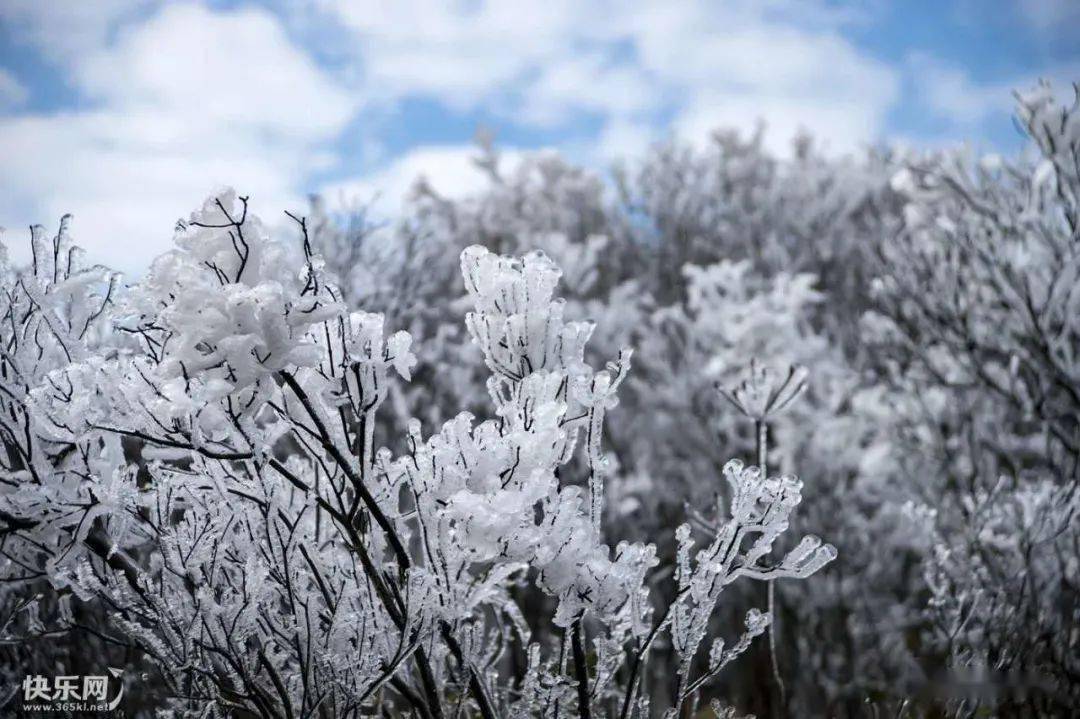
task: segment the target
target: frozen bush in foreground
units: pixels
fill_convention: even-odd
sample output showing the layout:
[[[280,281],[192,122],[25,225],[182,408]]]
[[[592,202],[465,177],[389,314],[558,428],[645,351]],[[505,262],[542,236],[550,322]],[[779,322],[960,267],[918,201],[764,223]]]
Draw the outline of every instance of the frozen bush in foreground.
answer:
[[[82,455],[70,444],[53,442],[49,432],[42,432],[26,403],[35,390],[55,381],[49,370],[86,360],[109,342],[108,313],[112,306],[118,278],[100,266],[84,267],[83,252],[72,244],[68,233],[69,217],[64,217],[55,236],[48,238],[42,226],[31,227],[32,266],[20,271],[8,266],[6,248],[0,246],[0,285],[0,320],[3,324],[3,348],[0,352],[0,436],[4,446],[0,456],[0,517],[6,532],[31,531],[35,541],[33,557],[4,553],[4,578],[31,582],[72,562],[88,547],[104,556],[107,550],[97,518],[123,503],[121,486],[114,464],[100,457],[122,455],[118,436],[102,440],[97,452]],[[50,390],[75,402],[76,391],[72,385],[54,384]],[[57,467],[78,467],[84,478],[58,476]]]
[[[86,603],[103,602],[114,611],[113,639],[141,649],[160,666],[175,711],[204,715],[245,711],[267,716],[336,716],[378,710],[426,716],[645,716],[655,709],[638,684],[656,642],[671,642],[680,658],[672,716],[769,624],[769,615],[751,609],[742,635],[729,647],[707,632],[722,589],[738,578],[807,577],[836,556],[831,547],[809,537],[779,561],[769,553],[801,498],[794,478],[770,478],[733,460],[724,469],[732,501],[710,524],[676,529],[679,557],[672,603],[654,607],[654,546],[638,543],[605,544],[604,489],[612,463],[601,447],[605,419],[630,368],[629,350],[598,371],[584,360],[592,324],[564,319],[564,304],[553,296],[561,271],[540,252],[512,260],[473,246],[461,254],[462,271],[473,308],[465,322],[488,367],[492,418],[480,421],[461,413],[425,439],[419,421],[410,424],[402,456],[376,447],[375,418],[395,374],[408,382],[414,360],[409,334],[386,332],[381,315],[348,310],[313,254],[301,219],[302,262],[284,244],[270,239],[244,199],[229,192],[212,198],[178,228],[176,249],[160,257],[143,280],[115,301],[111,294],[69,309],[34,301],[18,312],[18,321],[38,323],[36,345],[67,347],[72,326],[101,326],[102,343],[73,352],[51,352],[19,388],[29,408],[11,434],[0,501],[5,581],[18,586],[40,576]],[[516,598],[527,585],[551,598],[550,616],[525,615]],[[12,296],[35,275],[8,272],[4,289]],[[86,284],[98,298],[105,277]],[[67,614],[56,621],[71,629],[79,621]],[[704,672],[699,649],[710,642]]]

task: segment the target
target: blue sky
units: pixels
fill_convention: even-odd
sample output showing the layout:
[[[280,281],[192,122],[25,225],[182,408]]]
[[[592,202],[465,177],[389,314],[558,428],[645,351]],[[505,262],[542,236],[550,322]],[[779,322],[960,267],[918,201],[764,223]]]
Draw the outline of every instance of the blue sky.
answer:
[[[63,211],[75,213],[75,234],[95,259],[135,272],[169,244],[172,224],[217,186],[229,183],[252,195],[257,210],[275,218],[283,208],[303,208],[305,194],[317,191],[336,199],[375,197],[389,213],[421,172],[440,192],[456,196],[478,188],[482,178],[469,164],[478,127],[492,131],[509,160],[528,150],[555,148],[601,171],[616,159],[638,155],[650,142],[673,135],[699,143],[718,125],[751,129],[760,118],[768,124],[767,144],[783,153],[795,131],[806,128],[837,154],[880,143],[933,148],[968,142],[979,151],[1017,152],[1023,143],[1011,120],[1011,92],[1046,76],[1064,93],[1080,73],[1080,1],[1060,0],[847,3],[812,0],[626,2],[549,0],[540,3],[329,0],[164,3],[153,0],[0,0],[0,224],[13,229],[6,239],[17,259],[28,222],[54,223]]]

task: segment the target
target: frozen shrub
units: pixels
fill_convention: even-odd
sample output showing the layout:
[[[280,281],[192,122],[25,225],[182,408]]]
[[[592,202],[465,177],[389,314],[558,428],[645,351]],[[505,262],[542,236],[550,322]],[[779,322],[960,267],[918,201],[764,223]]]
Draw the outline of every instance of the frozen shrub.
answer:
[[[112,629],[160,668],[173,710],[204,715],[242,711],[278,716],[382,710],[425,715],[548,716],[562,705],[580,714],[647,715],[650,700],[638,683],[657,638],[666,636],[681,657],[673,714],[767,627],[770,615],[751,609],[743,636],[728,649],[714,641],[703,673],[695,662],[723,588],[739,578],[809,577],[836,554],[811,536],[777,561],[769,553],[801,498],[798,481],[729,462],[724,471],[732,490],[730,506],[704,533],[704,548],[691,559],[691,527],[676,530],[681,562],[672,601],[657,612],[654,545],[628,541],[606,544],[605,490],[613,462],[603,450],[604,422],[631,367],[628,349],[598,372],[585,358],[593,324],[565,318],[566,304],[554,295],[561,271],[539,251],[514,260],[474,246],[461,253],[461,270],[471,305],[465,324],[489,371],[490,419],[460,413],[425,438],[420,421],[411,421],[400,456],[376,447],[376,418],[395,379],[408,381],[416,360],[409,334],[387,332],[382,315],[348,310],[311,249],[306,221],[299,218],[300,249],[272,240],[244,199],[229,191],[211,198],[177,229],[176,249],[158,258],[145,278],[115,300],[86,292],[106,279],[61,283],[56,307],[68,309],[61,324],[37,298],[20,312],[49,332],[58,354],[21,393],[30,411],[20,416],[25,453],[38,445],[62,450],[7,472],[3,499],[8,580],[33,571],[83,603],[103,602],[113,610]],[[530,585],[552,602],[548,616],[525,615],[515,597]],[[84,334],[98,322],[114,341],[67,350],[73,326]],[[119,450],[123,438],[137,442],[138,464]],[[9,295],[28,280],[11,274]],[[66,293],[80,293],[80,308],[70,308]]]

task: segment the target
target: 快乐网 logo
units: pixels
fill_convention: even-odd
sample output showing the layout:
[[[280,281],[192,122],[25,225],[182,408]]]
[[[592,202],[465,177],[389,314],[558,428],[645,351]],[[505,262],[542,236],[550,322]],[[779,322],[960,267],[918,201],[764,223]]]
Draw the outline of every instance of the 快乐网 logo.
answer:
[[[42,675],[27,675],[22,682],[22,711],[33,711],[107,712],[114,710],[118,707],[124,692],[121,669],[109,668],[106,675],[65,675],[50,677]]]

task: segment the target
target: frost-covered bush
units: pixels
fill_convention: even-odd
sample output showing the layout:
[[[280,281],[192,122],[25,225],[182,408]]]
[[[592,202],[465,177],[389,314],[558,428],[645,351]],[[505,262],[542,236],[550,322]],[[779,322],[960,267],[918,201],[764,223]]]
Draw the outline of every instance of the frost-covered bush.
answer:
[[[0,242],[0,315],[3,325],[0,358],[0,638],[0,682],[6,687],[18,686],[26,670],[56,671],[78,662],[81,646],[59,641],[54,615],[71,616],[70,595],[48,591],[48,577],[89,553],[123,570],[121,557],[110,556],[111,543],[103,527],[103,518],[123,500],[123,476],[130,470],[113,471],[124,462],[121,438],[109,438],[93,453],[83,454],[70,444],[52,441],[38,426],[26,403],[31,393],[51,380],[50,371],[107,350],[114,338],[108,319],[119,286],[116,275],[99,266],[90,266],[67,234],[71,218],[64,216],[55,235],[48,235],[42,226],[31,227],[31,266],[20,269],[9,264],[6,250]],[[81,612],[81,621],[92,628],[100,627],[103,613],[99,606]],[[83,644],[102,654],[109,654],[96,637],[87,636]],[[61,466],[72,466],[81,476],[56,474]],[[54,390],[73,396],[78,388],[60,385]],[[32,545],[24,544],[23,537],[33,537]],[[111,458],[102,462],[99,453]]]
[[[461,253],[461,272],[472,308],[464,323],[488,370],[488,419],[461,412],[425,435],[420,421],[410,421],[400,454],[377,447],[376,416],[395,382],[408,381],[416,361],[408,333],[387,331],[383,316],[347,308],[311,248],[306,220],[299,219],[298,248],[273,240],[243,198],[225,191],[178,225],[175,249],[159,257],[143,279],[114,299],[115,281],[99,274],[56,270],[56,258],[25,273],[9,273],[4,292],[29,299],[8,318],[30,329],[30,352],[52,352],[32,373],[12,358],[9,372],[23,372],[0,505],[5,526],[5,580],[16,583],[41,577],[82,604],[103,603],[110,608],[112,640],[136,646],[160,668],[170,709],[192,714],[339,715],[379,710],[433,716],[553,716],[561,712],[648,717],[653,697],[640,689],[655,645],[669,642],[680,659],[670,711],[674,717],[769,624],[768,612],[747,612],[744,633],[726,649],[709,624],[723,590],[738,578],[807,577],[835,557],[835,549],[809,536],[774,560],[771,553],[801,498],[799,482],[732,461],[723,468],[730,500],[697,527],[674,527],[679,569],[674,578],[656,574],[653,544],[606,541],[605,490],[614,463],[603,448],[605,421],[631,368],[628,349],[597,372],[585,356],[593,324],[568,318],[566,304],[555,296],[560,269],[541,252],[513,260],[473,246]],[[546,600],[549,613],[524,612],[517,599],[529,587]],[[132,442],[137,459],[125,454],[122,439]],[[57,621],[71,629],[76,621],[68,613]]]
[[[933,508],[916,523],[934,539],[924,570],[929,592],[927,654],[937,651],[945,683],[959,687],[948,696],[960,714],[987,710],[1056,715],[1075,703],[1080,635],[1080,588],[1075,581],[1076,513],[1080,451],[1080,104],[1062,105],[1045,85],[1018,96],[1018,118],[1033,140],[1033,154],[1014,162],[990,156],[976,162],[961,154],[910,159],[891,182],[906,204],[891,241],[882,244],[880,278],[875,287],[875,312],[867,317],[866,332],[882,350],[881,375],[897,406],[894,418],[904,471],[915,478],[912,502]]]
[[[883,340],[902,354],[892,357],[890,372],[919,372],[918,379],[936,387],[975,410],[976,422],[1007,425],[980,432],[986,467],[1013,472],[1063,468],[1065,477],[1073,474],[1080,451],[1075,431],[1080,421],[1080,360],[1076,359],[1080,341],[1080,176],[1080,107],[1057,104],[1046,86],[1020,97],[1019,116],[1036,142],[1037,158],[1012,164],[992,156],[975,164],[962,155],[913,159],[891,181],[906,203],[895,241],[883,244],[883,272],[875,287],[876,308]]]
[[[427,341],[417,347],[416,380],[383,416],[390,434],[410,414],[438,423],[464,406],[481,412],[487,395],[459,319],[464,298],[455,277],[454,257],[475,241],[496,252],[519,254],[540,248],[568,271],[563,279],[568,312],[598,321],[587,354],[597,360],[615,356],[623,345],[635,347],[635,367],[619,390],[622,408],[605,422],[605,439],[613,460],[606,494],[622,537],[658,541],[659,571],[674,571],[676,545],[662,531],[685,518],[686,506],[708,505],[726,487],[714,479],[730,456],[755,457],[754,427],[713,391],[714,383],[733,383],[752,358],[781,371],[794,362],[814,368],[804,400],[776,420],[769,451],[784,472],[813,463],[815,489],[806,500],[811,506],[828,493],[831,497],[804,517],[805,530],[865,548],[867,559],[852,566],[890,573],[865,529],[877,523],[861,508],[885,502],[875,462],[884,461],[887,430],[871,420],[890,412],[874,382],[857,366],[866,353],[857,319],[868,303],[872,247],[884,219],[898,211],[886,155],[832,161],[803,140],[789,161],[770,155],[757,135],[748,139],[718,132],[704,149],[667,142],[628,162],[616,174],[613,193],[603,177],[547,152],[508,163],[490,148],[481,148],[476,161],[491,179],[486,190],[464,199],[448,199],[420,182],[403,216],[390,225],[375,229],[358,214],[320,225],[331,228],[324,241],[312,234],[332,273],[353,275],[351,256],[334,249],[349,227],[366,245],[390,249],[379,270],[362,270],[383,278],[372,287],[401,285],[412,306],[401,313],[397,301],[375,306]],[[858,694],[864,688],[848,669],[881,665],[883,677],[900,675],[874,651],[845,653],[845,676],[826,681],[795,669],[843,646],[855,647],[845,618],[832,613],[820,633],[845,640],[808,640],[797,661],[785,666],[792,695],[840,685]],[[768,713],[754,698],[772,692],[770,674],[754,663],[733,664],[721,680],[743,709]],[[877,608],[908,592],[910,584],[898,579],[861,586],[849,579],[840,590],[853,605]],[[837,595],[788,597],[780,591],[781,609],[824,618],[824,612],[807,609],[819,600],[835,607]],[[852,502],[853,490],[859,493],[860,512],[836,512],[838,502]],[[742,619],[720,609],[716,621],[728,626]],[[662,672],[649,680],[653,691],[667,692]],[[752,603],[765,598],[749,589],[742,599]]]
[[[1080,495],[1074,487],[1043,480],[1016,483],[1003,477],[992,487],[965,498],[964,506],[936,510],[926,507],[922,510],[935,539],[932,558],[926,563],[926,581],[933,595],[927,607],[935,645],[946,658],[957,686],[950,698],[953,710],[962,715],[988,705],[1001,712],[1067,713],[1077,694],[1076,678],[1080,669],[1080,654],[1077,650],[1077,617],[1080,612],[1080,555]],[[941,511],[961,511],[960,518],[942,517]]]
[[[1075,704],[1078,609],[1076,510],[1078,420],[1077,113],[1043,88],[1020,97],[1019,120],[1035,141],[1018,159],[884,151],[828,158],[804,137],[781,159],[754,136],[718,131],[704,147],[665,141],[606,176],[548,152],[508,160],[487,145],[476,156],[489,185],[469,198],[446,198],[421,180],[400,216],[382,224],[361,208],[343,215],[317,199],[294,233],[271,239],[240,197],[221,194],[179,226],[176,246],[130,289],[68,257],[66,231],[54,243],[35,230],[35,266],[4,271],[3,373],[4,484],[0,485],[4,658],[15,667],[31,659],[66,667],[80,650],[60,634],[78,630],[92,653],[126,642],[153,658],[176,710],[331,715],[366,710],[422,715],[707,715],[892,716],[1063,715]],[[833,554],[811,537],[828,536],[842,558],[810,581],[734,582],[737,577],[803,576]],[[762,464],[805,475],[807,484],[763,478]]]
[[[622,537],[657,541],[658,572],[675,572],[677,545],[660,532],[727,490],[713,480],[729,456],[755,457],[757,440],[752,424],[711,390],[714,382],[731,383],[752,359],[781,371],[791,362],[813,367],[803,398],[772,423],[767,450],[783,471],[797,467],[812,479],[798,527],[835,540],[844,560],[814,582],[780,584],[775,599],[780,622],[779,663],[789,697],[805,714],[834,715],[876,710],[936,710],[949,677],[926,579],[937,555],[934,546],[970,535],[972,498],[1007,476],[1006,487],[1045,481],[1064,487],[1075,485],[1075,367],[1076,267],[1075,110],[1057,104],[1042,90],[1023,96],[1018,118],[1035,140],[1032,153],[1010,161],[952,151],[924,154],[873,150],[852,158],[828,158],[802,138],[787,159],[768,153],[759,137],[718,131],[704,147],[665,142],[620,166],[608,192],[603,177],[548,154],[506,164],[488,147],[477,158],[491,179],[488,189],[465,199],[448,199],[421,183],[405,214],[375,246],[404,248],[387,274],[406,287],[405,255],[428,270],[413,309],[401,315],[402,324],[439,339],[418,349],[417,376],[453,376],[454,397],[403,393],[398,412],[440,419],[464,405],[479,411],[486,395],[456,318],[462,292],[453,284],[453,258],[473,241],[513,255],[540,248],[572,270],[565,278],[568,313],[598,320],[587,357],[613,357],[626,343],[636,347],[635,366],[620,388],[620,408],[604,424],[612,462],[605,492]],[[742,708],[769,715],[776,687],[767,655],[730,666],[720,681],[723,693]],[[673,692],[663,675],[648,678],[653,695]],[[1071,616],[1070,584],[1060,585],[1062,619]],[[939,508],[937,525],[928,529],[921,505]],[[728,626],[739,619],[720,608],[714,620]],[[660,644],[652,651],[674,663],[673,648]],[[346,268],[329,251],[327,269]],[[752,588],[740,600],[763,601]]]

